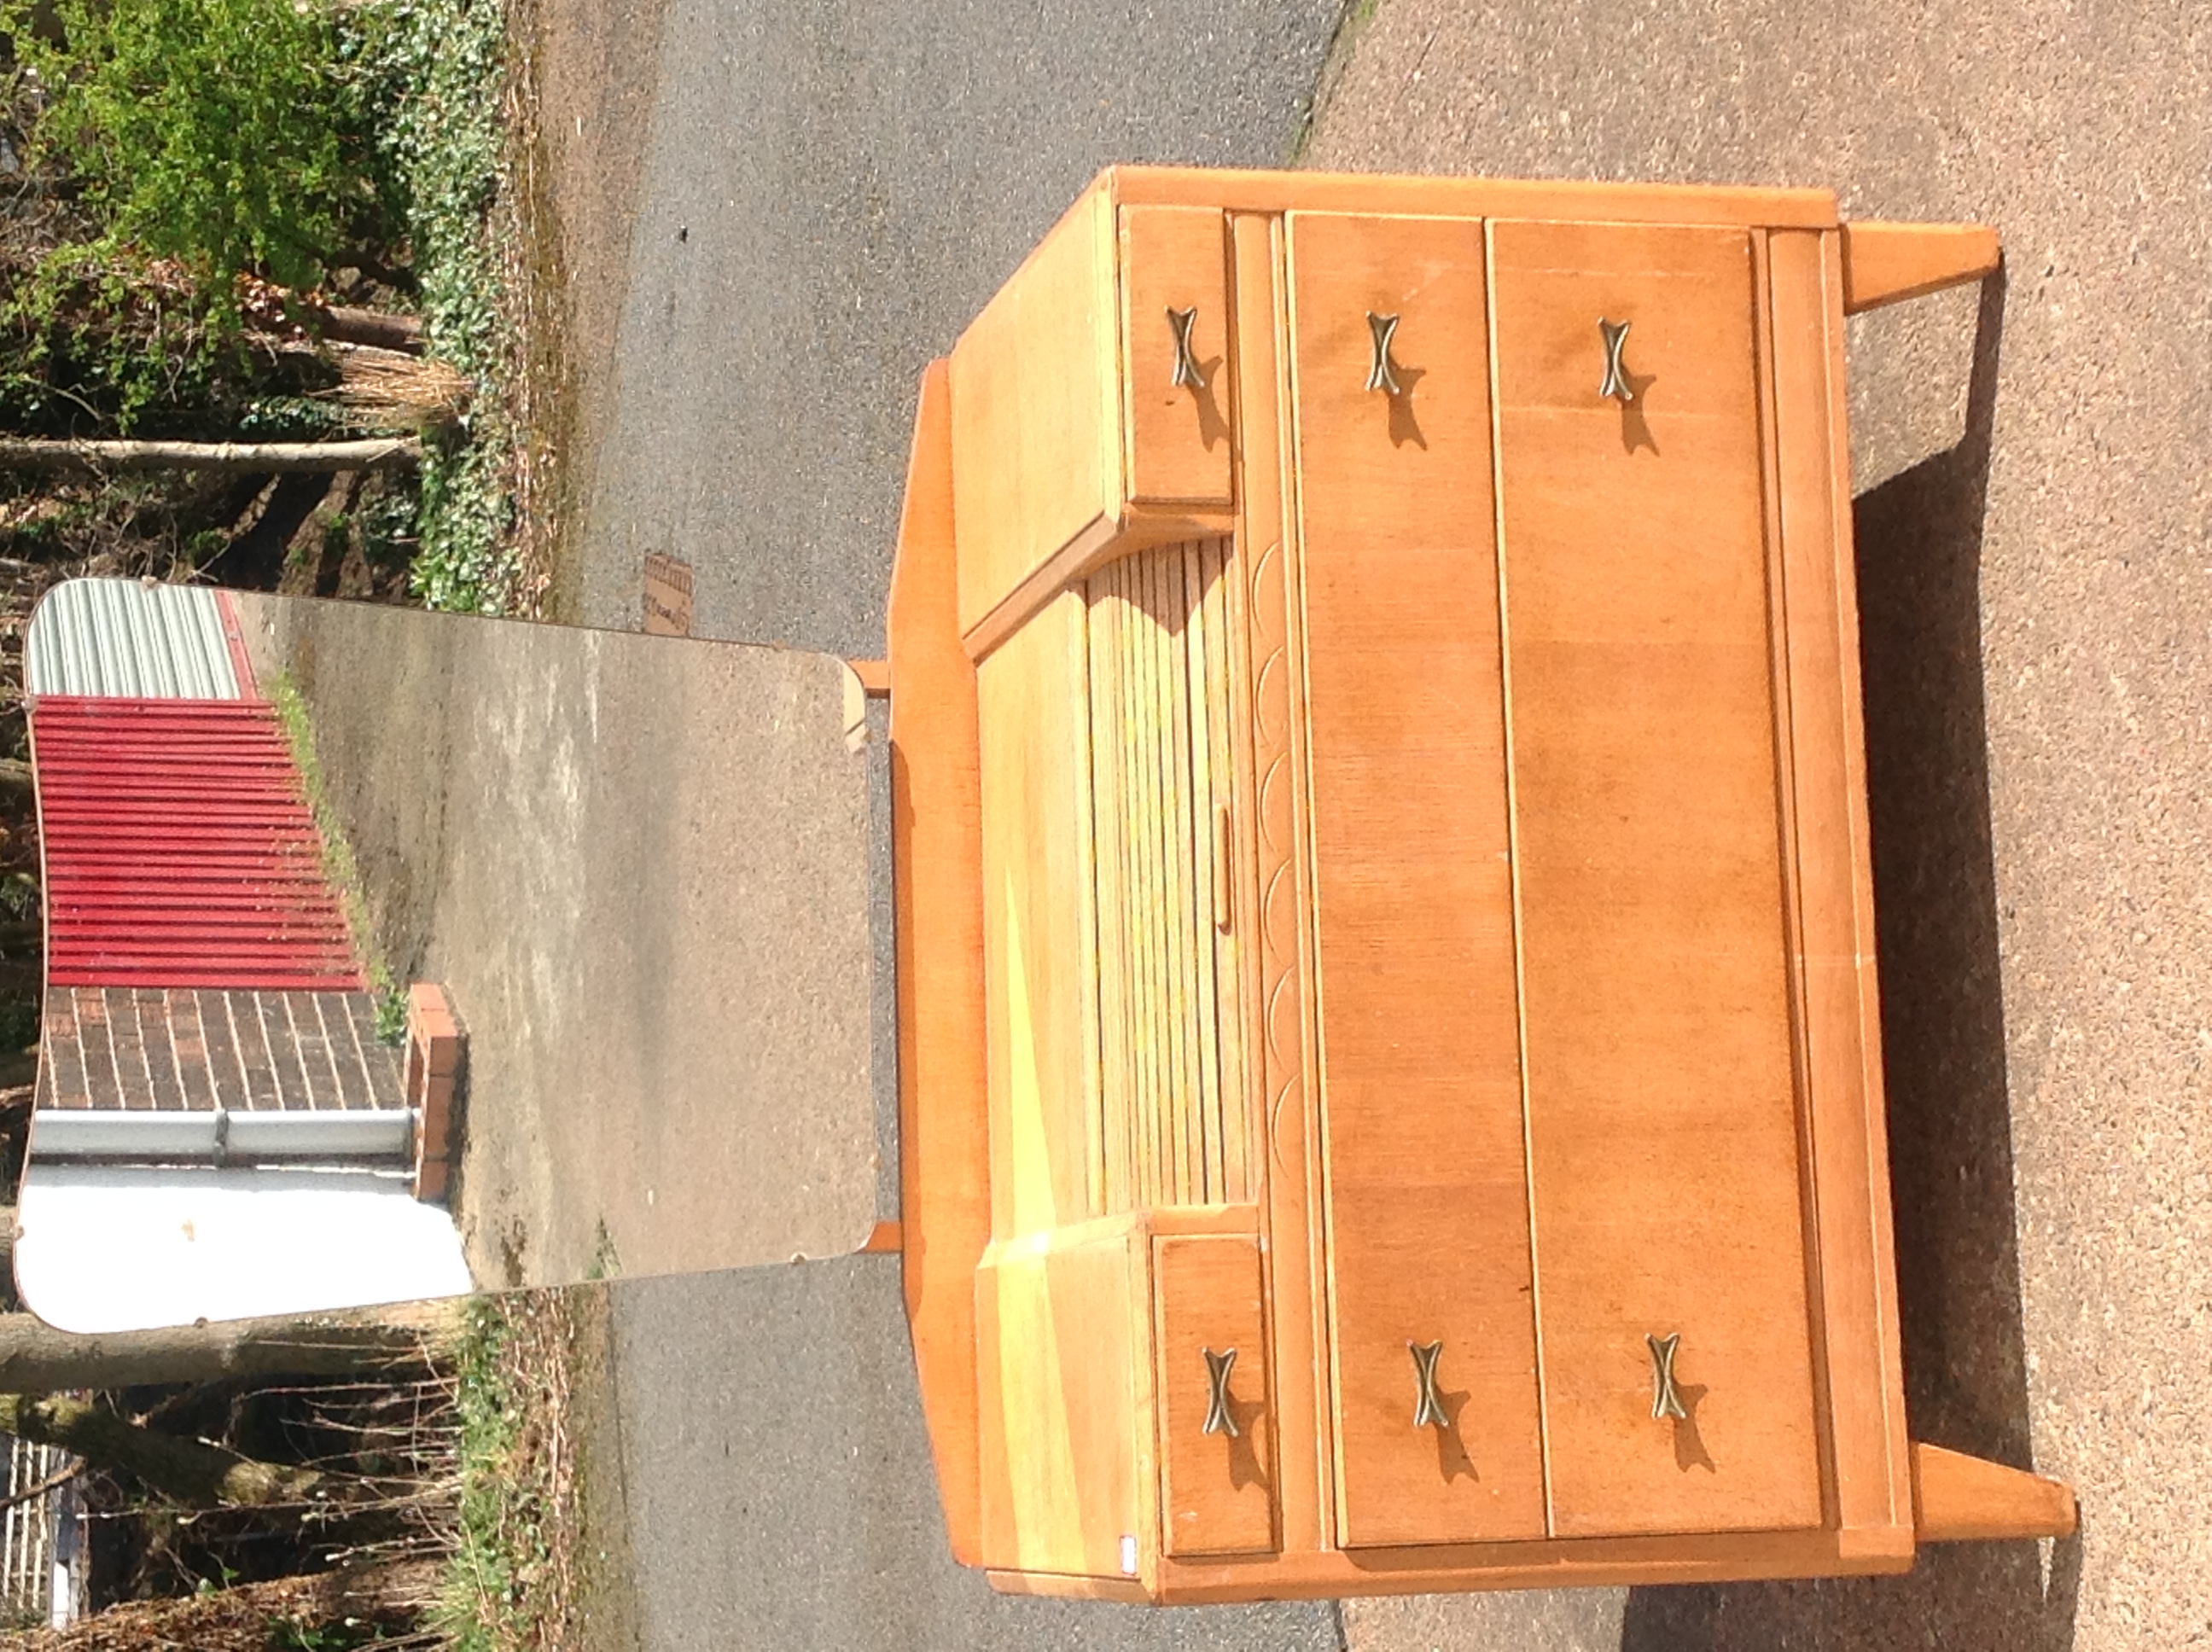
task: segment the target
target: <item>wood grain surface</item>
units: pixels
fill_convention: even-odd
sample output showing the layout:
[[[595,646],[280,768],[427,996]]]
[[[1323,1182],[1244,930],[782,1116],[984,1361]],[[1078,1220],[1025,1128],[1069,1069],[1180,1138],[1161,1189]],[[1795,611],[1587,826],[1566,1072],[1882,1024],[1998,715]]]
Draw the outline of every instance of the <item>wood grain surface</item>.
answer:
[[[1330,1301],[1342,1542],[1353,1546],[1541,1535],[1544,1525],[1508,848],[1482,235],[1473,222],[1291,214],[1288,228],[1296,427],[1305,605]],[[1414,1427],[1415,1371],[1408,1345],[1439,1341],[1447,1427]],[[1371,312],[1400,317],[1394,349],[1404,395],[1369,391]]]
[[[1530,1144],[1553,1533],[1565,1536],[1813,1527],[1822,1515],[1812,1386],[1757,395],[1750,237],[1738,231],[1507,223],[1492,226],[1501,508]],[[1632,325],[1624,355],[1633,402],[1601,398],[1601,318]],[[1680,1338],[1675,1370],[1687,1418],[1656,1418],[1652,1336]]]

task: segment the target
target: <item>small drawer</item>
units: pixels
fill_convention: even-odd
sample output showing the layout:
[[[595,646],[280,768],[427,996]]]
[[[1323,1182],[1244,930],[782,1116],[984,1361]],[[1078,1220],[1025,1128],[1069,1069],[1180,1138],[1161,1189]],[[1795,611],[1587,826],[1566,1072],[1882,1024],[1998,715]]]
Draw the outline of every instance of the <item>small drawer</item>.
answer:
[[[1227,506],[1231,501],[1226,240],[1224,216],[1215,210],[1160,206],[1127,209],[1120,216],[1127,494],[1138,502]]]
[[[1274,1550],[1274,1474],[1272,1404],[1261,1300],[1261,1276],[1257,1240],[1247,1235],[1163,1236],[1155,1241],[1155,1291],[1164,1549],[1169,1556],[1266,1552]]]

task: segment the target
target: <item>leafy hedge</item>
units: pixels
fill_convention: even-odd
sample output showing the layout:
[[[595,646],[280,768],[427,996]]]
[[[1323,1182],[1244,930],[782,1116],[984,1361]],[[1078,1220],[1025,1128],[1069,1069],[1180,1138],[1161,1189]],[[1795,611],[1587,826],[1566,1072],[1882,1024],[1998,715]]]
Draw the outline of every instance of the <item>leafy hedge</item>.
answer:
[[[15,211],[0,248],[0,426],[29,434],[270,437],[324,434],[338,416],[303,390],[300,362],[279,350],[264,306],[272,289],[312,290],[339,268],[370,270],[421,310],[429,350],[478,385],[469,425],[434,440],[422,468],[414,593],[433,607],[499,609],[516,583],[505,465],[514,439],[497,388],[514,356],[499,315],[501,274],[489,219],[501,185],[507,38],[505,0],[0,0],[16,67],[9,122],[27,137],[44,216]]]
[[[357,46],[319,4],[262,0],[50,0],[52,23],[42,27],[37,0],[3,0],[0,21],[14,37],[18,61],[37,76],[50,101],[38,125],[39,142],[66,161],[106,234],[83,253],[111,258],[123,248],[179,261],[218,307],[234,301],[239,276],[251,272],[294,288],[316,286],[331,256],[379,234],[393,216],[394,192],[376,164],[370,91],[376,76],[364,70]]]

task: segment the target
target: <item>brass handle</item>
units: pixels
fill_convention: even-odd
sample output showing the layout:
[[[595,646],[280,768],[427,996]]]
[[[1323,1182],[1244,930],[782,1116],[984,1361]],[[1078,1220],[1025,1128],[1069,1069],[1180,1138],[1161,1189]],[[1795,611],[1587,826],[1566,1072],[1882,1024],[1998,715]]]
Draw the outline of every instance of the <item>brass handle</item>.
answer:
[[[1232,1438],[1239,1437],[1240,1432],[1229,1409],[1228,1382],[1238,1352],[1233,1346],[1219,1355],[1208,1347],[1202,1350],[1207,1368],[1210,1392],[1209,1408],[1202,1431],[1205,1436],[1223,1433]]]
[[[1673,1365],[1680,1339],[1679,1333],[1662,1339],[1647,1333],[1646,1342],[1653,1361],[1655,1392],[1651,1415],[1656,1421],[1668,1417],[1686,1421],[1687,1415],[1676,1389]]]
[[[1198,312],[1195,307],[1179,310],[1169,306],[1165,311],[1175,340],[1175,361],[1170,387],[1203,388],[1204,380],[1194,352],[1192,338]]]
[[[1437,1388],[1436,1370],[1443,1344],[1440,1340],[1424,1345],[1408,1341],[1407,1345],[1417,1371],[1417,1402],[1413,1423],[1417,1430],[1432,1425],[1448,1426],[1448,1421]]]
[[[1379,315],[1370,311],[1366,317],[1370,327],[1373,353],[1371,367],[1364,387],[1369,392],[1382,391],[1391,396],[1401,395],[1402,390],[1390,354],[1391,343],[1400,319],[1397,315]]]
[[[1625,407],[1634,401],[1634,393],[1626,376],[1621,357],[1624,343],[1632,324],[1626,321],[1615,324],[1601,318],[1598,324],[1605,352],[1605,367],[1600,391],[1601,398],[1617,398]]]

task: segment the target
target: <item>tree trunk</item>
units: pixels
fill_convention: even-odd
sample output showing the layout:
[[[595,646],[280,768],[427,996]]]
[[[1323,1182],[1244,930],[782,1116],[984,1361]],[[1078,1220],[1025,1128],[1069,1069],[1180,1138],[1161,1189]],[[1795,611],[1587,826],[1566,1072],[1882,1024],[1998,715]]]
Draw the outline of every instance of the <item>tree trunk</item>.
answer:
[[[342,1375],[422,1364],[453,1345],[463,1330],[462,1303],[456,1299],[336,1314],[257,1319],[110,1334],[83,1335],[54,1330],[29,1313],[0,1315],[0,1391],[40,1393],[67,1389],[106,1389],[242,1376]]]
[[[333,306],[319,307],[313,312],[322,336],[328,341],[366,345],[418,355],[422,351],[422,325],[419,318],[349,307]]]
[[[324,1478],[318,1470],[257,1461],[221,1448],[155,1432],[102,1409],[91,1400],[58,1394],[0,1394],[0,1430],[25,1440],[68,1449],[98,1467],[128,1473],[149,1487],[181,1504],[194,1508],[253,1507],[305,1500]]]
[[[164,1652],[187,1646],[198,1652],[261,1652],[276,1643],[273,1625],[288,1625],[298,1631],[347,1628],[349,1620],[404,1631],[436,1603],[440,1570],[433,1562],[408,1562],[241,1585],[187,1599],[126,1602],[82,1619],[64,1631],[30,1631],[9,1643],[18,1652]],[[356,1644],[353,1634],[331,1636],[332,1644]],[[293,1643],[314,1644],[302,1632]]]
[[[421,443],[413,437],[385,437],[374,439],[313,442],[223,443],[24,438],[0,438],[0,470],[58,471],[102,475],[111,471],[175,469],[238,474],[343,471],[419,463]]]

